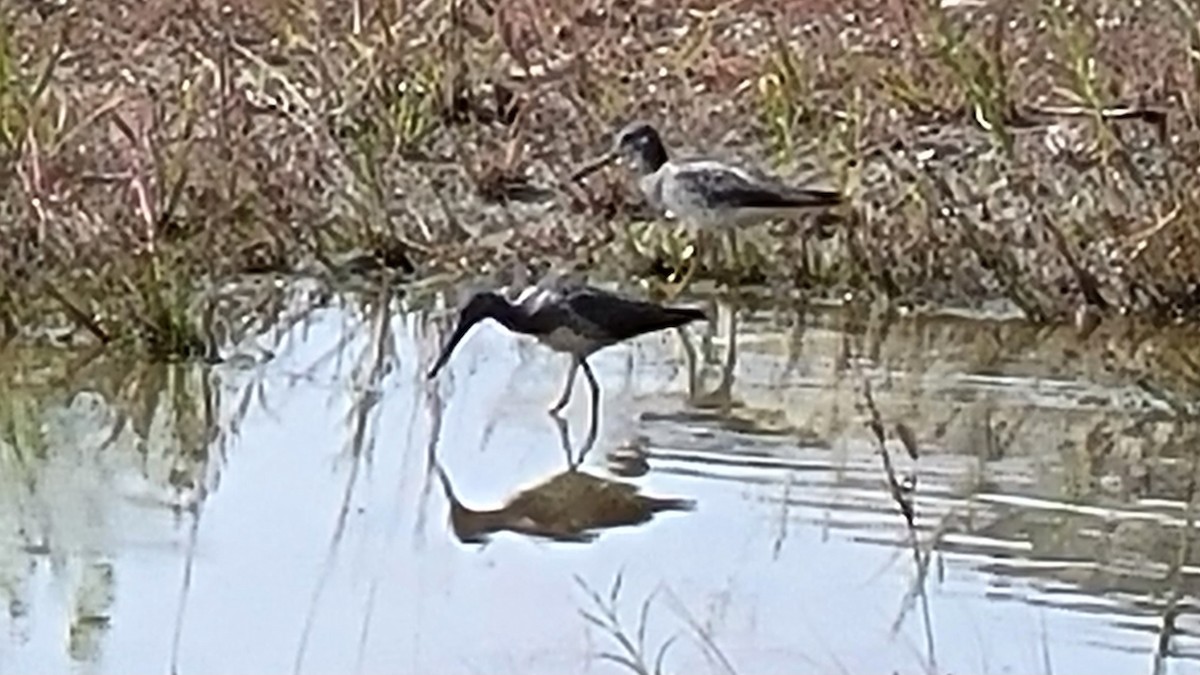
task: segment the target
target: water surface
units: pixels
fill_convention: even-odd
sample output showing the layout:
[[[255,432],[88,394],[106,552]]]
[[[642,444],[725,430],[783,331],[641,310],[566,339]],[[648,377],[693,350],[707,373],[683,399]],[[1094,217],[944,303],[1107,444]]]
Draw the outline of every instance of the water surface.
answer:
[[[255,338],[242,339],[222,366],[148,364],[102,355],[10,351],[0,414],[3,499],[0,553],[4,672],[386,672],[503,673],[620,672],[640,654],[651,671],[664,643],[663,672],[1089,672],[1200,672],[1196,603],[1199,566],[1191,524],[1197,442],[1195,422],[1181,421],[1198,380],[1193,335],[1131,324],[1106,324],[1085,340],[1072,330],[950,315],[900,318],[844,309],[744,310],[737,325],[736,362],[728,393],[717,387],[728,341],[727,305],[716,324],[689,332],[698,365],[675,332],[652,336],[594,357],[604,392],[598,438],[576,470],[637,485],[646,496],[695,499],[694,511],[665,512],[640,525],[605,530],[589,543],[569,543],[499,531],[484,544],[462,543],[449,525],[449,500],[431,467],[436,459],[464,506],[496,509],[518,492],[573,467],[588,431],[587,391],[581,378],[567,413],[568,448],[547,411],[566,374],[566,360],[486,324],[464,342],[443,379],[424,379],[443,326],[393,300],[328,301],[312,310],[302,296],[289,301],[306,309]],[[621,447],[644,451],[649,471],[635,478],[613,475],[608,456]],[[895,491],[869,423],[867,387],[885,432]],[[911,458],[895,431],[901,421],[917,439],[918,458]],[[630,655],[607,626],[610,610],[635,648]],[[897,500],[913,506],[911,528]]]

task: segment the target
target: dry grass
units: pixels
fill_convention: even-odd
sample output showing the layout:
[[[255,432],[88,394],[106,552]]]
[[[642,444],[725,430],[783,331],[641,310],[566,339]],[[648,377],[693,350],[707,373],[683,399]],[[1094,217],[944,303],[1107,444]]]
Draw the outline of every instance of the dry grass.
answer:
[[[971,3],[956,7],[880,0],[663,3],[607,0],[494,3],[487,0],[318,2],[298,0],[166,3],[0,1],[0,236],[0,314],[7,337],[41,335],[47,326],[66,325],[85,340],[134,341],[161,355],[207,355],[204,293],[221,280],[249,272],[292,272],[311,263],[374,262],[422,277],[564,261],[608,267],[608,273],[655,273],[679,246],[674,233],[650,235],[630,224],[646,217],[626,179],[610,171],[579,187],[560,184],[569,167],[599,147],[617,124],[637,116],[666,126],[669,140],[704,139],[704,149],[775,164],[787,174],[822,165],[853,201],[833,239],[806,243],[794,228],[751,240],[741,269],[714,271],[730,279],[800,289],[873,291],[905,301],[969,302],[1004,296],[1035,319],[1063,318],[1082,305],[1169,317],[1194,316],[1200,304],[1199,182],[1193,169],[1200,158],[1200,31],[1191,5],[1181,0]]]

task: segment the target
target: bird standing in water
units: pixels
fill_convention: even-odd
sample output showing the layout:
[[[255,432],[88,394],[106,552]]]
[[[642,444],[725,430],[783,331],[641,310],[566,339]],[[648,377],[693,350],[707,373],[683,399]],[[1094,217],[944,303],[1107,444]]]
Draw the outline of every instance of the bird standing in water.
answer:
[[[552,414],[559,412],[569,403],[577,371],[583,369],[591,389],[593,421],[599,406],[599,385],[586,359],[600,349],[646,334],[670,328],[677,328],[706,317],[705,312],[693,308],[664,306],[631,298],[563,279],[554,279],[529,288],[514,303],[495,292],[477,293],[461,311],[457,325],[428,375],[433,378],[447,362],[457,345],[475,324],[487,319],[493,319],[511,331],[528,335],[554,350],[572,356],[572,362],[562,396],[551,409]]]
[[[621,129],[615,136],[611,150],[587,163],[573,174],[572,180],[578,181],[617,159],[624,159],[638,175],[638,186],[650,205],[696,229],[698,249],[707,230],[720,230],[727,233],[732,255],[737,258],[736,230],[779,218],[791,218],[804,214],[824,211],[844,203],[840,192],[823,188],[786,186],[776,179],[733,165],[710,159],[671,159],[658,131],[646,122],[634,122]],[[693,264],[678,288],[684,288],[696,269]]]

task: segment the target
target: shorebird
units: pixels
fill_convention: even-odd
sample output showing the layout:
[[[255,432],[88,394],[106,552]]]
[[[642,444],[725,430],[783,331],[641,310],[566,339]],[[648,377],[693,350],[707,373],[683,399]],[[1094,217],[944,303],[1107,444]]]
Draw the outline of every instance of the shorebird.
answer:
[[[671,328],[676,328],[707,317],[703,311],[693,308],[664,306],[627,297],[564,279],[553,279],[528,288],[514,303],[496,292],[477,293],[461,311],[457,325],[428,375],[433,378],[447,362],[457,345],[474,325],[486,319],[493,319],[511,331],[532,336],[553,350],[571,355],[572,363],[562,395],[551,409],[552,414],[560,412],[569,402],[578,370],[583,370],[591,389],[593,421],[599,404],[599,385],[586,359],[600,349],[646,334]]]
[[[638,186],[651,206],[696,229],[698,246],[706,230],[722,230],[727,233],[732,254],[736,256],[736,230],[779,218],[787,218],[824,211],[842,204],[843,198],[839,192],[819,187],[796,187],[785,185],[776,178],[716,160],[698,158],[672,159],[657,130],[650,124],[638,121],[626,125],[615,135],[611,150],[585,164],[571,176],[576,182],[618,159],[624,159],[638,175]],[[691,266],[681,288],[689,281],[695,266]]]

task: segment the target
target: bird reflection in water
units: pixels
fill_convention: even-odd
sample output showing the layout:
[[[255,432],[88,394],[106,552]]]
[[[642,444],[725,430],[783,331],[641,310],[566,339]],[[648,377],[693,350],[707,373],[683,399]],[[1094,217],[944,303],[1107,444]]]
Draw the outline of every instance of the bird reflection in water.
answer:
[[[661,498],[642,495],[636,485],[598,476],[579,469],[578,461],[568,463],[567,469],[534,486],[519,492],[500,508],[483,510],[469,509],[459,500],[449,477],[439,461],[434,459],[434,467],[450,505],[449,522],[457,538],[464,543],[485,543],[493,533],[506,531],[558,541],[575,542],[589,542],[594,540],[602,530],[647,523],[658,513],[664,511],[690,511],[696,506],[693,500],[681,498]],[[570,448],[565,446],[568,459],[572,454]],[[563,430],[560,435],[565,440],[568,434]],[[585,445],[580,460],[588,449]]]

